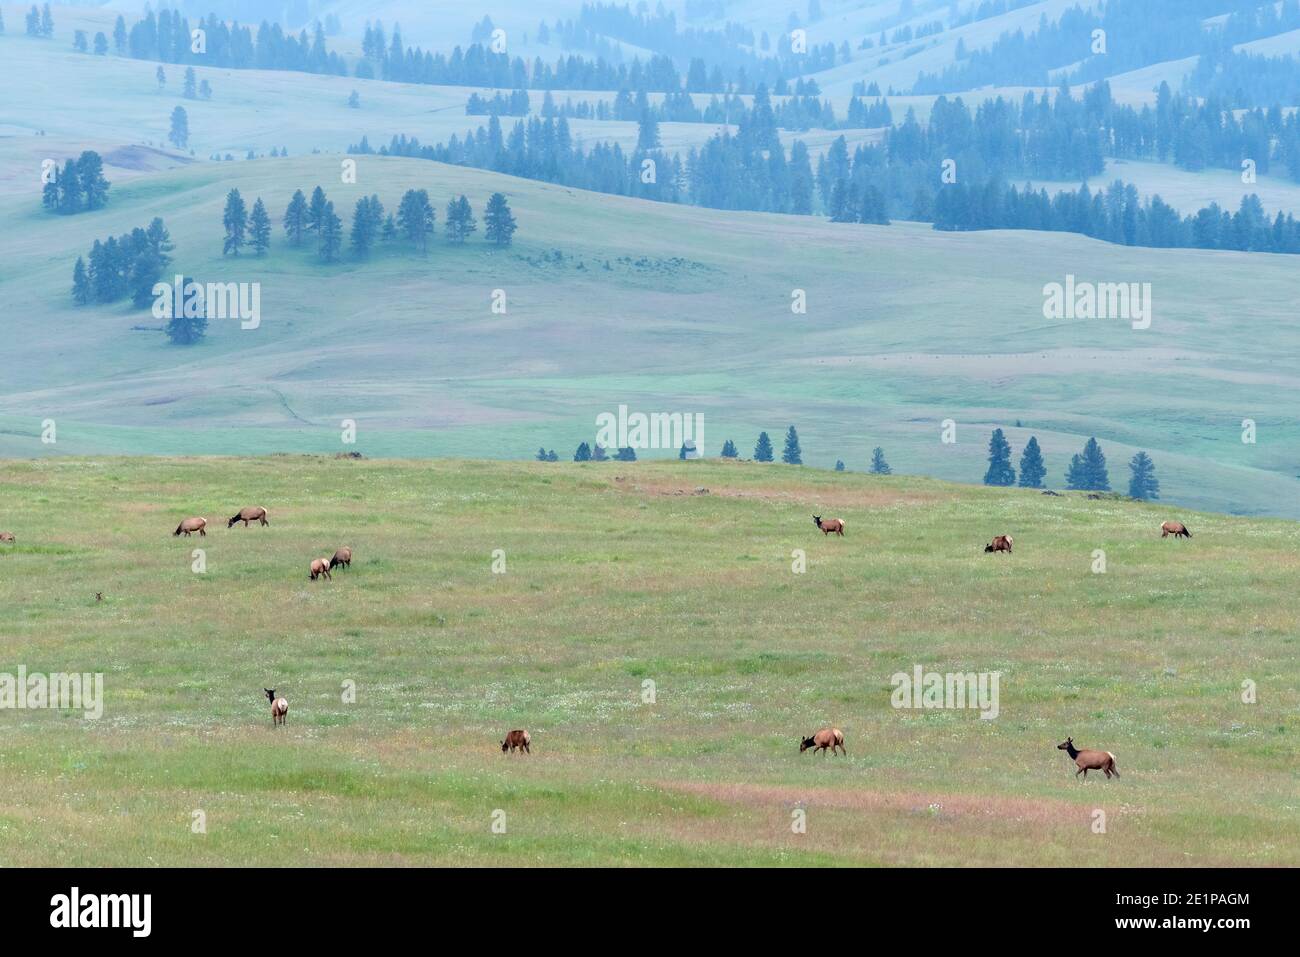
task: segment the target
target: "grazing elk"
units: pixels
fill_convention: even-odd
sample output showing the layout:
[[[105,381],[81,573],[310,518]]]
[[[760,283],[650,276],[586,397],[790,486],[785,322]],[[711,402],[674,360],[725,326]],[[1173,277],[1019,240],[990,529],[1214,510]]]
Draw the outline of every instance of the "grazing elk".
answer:
[[[0,532],[0,542],[11,543],[15,543],[15,537],[13,533],[5,531],[6,532]]]
[[[832,533],[837,533],[840,537],[844,536],[844,523],[842,520],[835,518],[824,520],[819,516],[813,515],[814,523],[826,536]]]
[[[1172,534],[1175,537],[1183,537],[1188,538],[1192,537],[1190,532],[1183,523],[1175,521],[1166,521],[1161,525],[1162,537],[1167,537]]]
[[[1115,756],[1111,752],[1087,749],[1081,750],[1074,747],[1071,737],[1067,737],[1066,741],[1057,746],[1059,750],[1065,750],[1077,765],[1076,778],[1080,773],[1086,778],[1088,770],[1102,770],[1108,780],[1112,775],[1119,777]]]
[[[239,513],[228,520],[228,529],[232,527],[238,522],[242,521],[247,529],[249,522],[259,522],[261,526],[269,526],[267,509],[260,506],[244,507]]]
[[[326,579],[331,580],[329,561],[323,558],[312,559],[310,567],[310,580],[315,581],[319,577],[323,575]]]
[[[349,567],[352,559],[352,552],[351,547],[339,547],[329,561],[329,568],[332,569],[338,566]]]
[[[530,749],[531,737],[528,730],[519,729],[509,731],[505,738],[501,743],[502,753],[513,752],[517,749],[522,753],[531,753]]]
[[[800,754],[812,747],[816,751],[821,751],[824,755],[828,747],[834,755],[837,748],[846,755],[847,751],[844,747],[844,737],[840,729],[829,728],[818,731],[811,737],[801,739]]]
[[[288,704],[286,699],[282,697],[277,697],[275,689],[263,689],[266,695],[271,704],[271,708],[273,720],[273,727],[277,725],[286,723],[287,719]]]
[[[1009,535],[998,535],[985,547],[984,552],[989,553],[1004,551],[1012,553],[1013,538]]]
[[[192,533],[197,531],[202,536],[206,536],[205,527],[207,523],[205,518],[199,517],[192,517],[184,520],[178,525],[173,536],[179,536],[183,533],[188,538]]]

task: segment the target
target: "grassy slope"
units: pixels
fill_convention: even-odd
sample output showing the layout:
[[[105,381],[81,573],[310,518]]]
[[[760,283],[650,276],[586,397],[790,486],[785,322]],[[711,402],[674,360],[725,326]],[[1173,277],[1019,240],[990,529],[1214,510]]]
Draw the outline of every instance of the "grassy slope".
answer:
[[[0,711],[0,864],[770,863],[1172,865],[1300,864],[1295,805],[1297,526],[1287,522],[1185,514],[1193,540],[1161,540],[1162,508],[768,466],[675,462],[576,466],[471,462],[363,462],[286,457],[256,460],[69,459],[7,464],[0,471],[0,525],[19,537],[0,552],[0,605],[8,609],[0,672],[105,671],[107,709],[99,722],[48,711]],[[1000,717],[890,709],[890,674],[917,664],[936,671],[1002,671]],[[1056,743],[1067,736],[1117,753],[1122,779],[1077,783]],[[846,731],[848,760],[797,754],[797,737],[829,722]],[[347,542],[357,560],[331,582],[307,582],[307,560]],[[269,507],[270,528],[227,531],[221,519],[248,502]],[[523,726],[535,737],[532,758],[507,759],[495,747],[504,729]],[[261,689],[272,685],[291,701],[289,728],[273,733]],[[207,539],[171,537],[179,518],[198,513],[213,522]],[[847,537],[823,539],[809,520],[812,512],[846,518]],[[1003,530],[1016,536],[1015,555],[983,555],[979,545]],[[1259,684],[1259,705],[1241,704],[1238,687],[1248,677]],[[790,833],[791,808],[808,807],[808,834]],[[508,835],[490,834],[492,810],[506,810]],[[1093,809],[1108,812],[1108,834],[1090,834]],[[207,836],[190,834],[192,810],[207,812]],[[794,548],[807,550],[808,573],[791,574]],[[1108,573],[1089,573],[1096,548],[1107,550]],[[489,572],[495,548],[506,550],[506,574]],[[189,570],[196,547],[207,552],[206,574]],[[656,704],[640,703],[644,680],[656,682]],[[357,703],[340,702],[344,681],[356,681]]]

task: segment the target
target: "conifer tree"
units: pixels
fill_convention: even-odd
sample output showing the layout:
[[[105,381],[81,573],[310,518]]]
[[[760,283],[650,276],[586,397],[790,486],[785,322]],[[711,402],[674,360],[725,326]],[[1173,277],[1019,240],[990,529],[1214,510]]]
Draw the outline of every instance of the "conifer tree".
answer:
[[[1036,437],[1031,437],[1022,453],[1019,471],[1019,486],[1029,488],[1041,488],[1043,479],[1046,475],[1046,469]]]
[[[283,220],[283,227],[288,238],[291,246],[299,246],[308,227],[309,213],[307,202],[303,193],[300,188],[294,194],[286,210]]]
[[[1142,500],[1154,500],[1159,499],[1159,483],[1155,476],[1154,464],[1145,451],[1139,451],[1134,455],[1129,464],[1131,474],[1128,493],[1131,498]]]
[[[1015,472],[1011,465],[1011,448],[1005,437],[1002,428],[997,428],[992,433],[989,444],[989,466],[983,480],[985,485],[996,486],[1010,486],[1015,484]]]
[[[876,447],[873,451],[873,455],[870,470],[872,474],[888,475],[893,472],[885,459],[882,447]]]
[[[785,464],[798,465],[802,465],[801,451],[798,436],[795,428],[792,424],[788,430],[782,456],[782,460]]]
[[[340,219],[335,213],[332,201],[327,201],[322,215],[319,233],[319,252],[321,259],[328,263],[334,262],[337,258],[342,246],[342,224]]]
[[[773,447],[768,435],[765,431],[760,433],[754,452],[754,460],[760,462],[773,462]]]
[[[240,248],[244,245],[248,216],[246,206],[238,190],[233,188],[228,194],[223,216],[223,223],[225,230],[225,239],[223,245],[223,255],[230,254],[239,255]]]
[[[270,247],[272,228],[268,213],[260,196],[256,201],[250,215],[248,224],[250,244],[258,257],[264,256]]]
[[[495,192],[491,196],[486,207],[484,216],[485,228],[485,239],[499,246],[509,246],[517,226],[505,196],[499,192]]]
[[[78,257],[74,268],[72,294],[74,303],[78,305],[85,305],[89,303],[91,298],[91,288],[88,275],[82,257]]]
[[[730,439],[725,441],[720,454],[724,458],[734,458],[738,457],[738,451],[734,442]]]

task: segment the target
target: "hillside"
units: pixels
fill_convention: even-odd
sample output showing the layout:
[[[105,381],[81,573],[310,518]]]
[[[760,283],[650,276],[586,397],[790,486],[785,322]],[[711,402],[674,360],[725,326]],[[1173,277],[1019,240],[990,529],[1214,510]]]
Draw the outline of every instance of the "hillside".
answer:
[[[0,711],[0,824],[3,865],[457,864],[1298,865],[1294,793],[1298,526],[1183,512],[1192,540],[1161,539],[1168,508],[742,463],[541,464],[468,461],[379,462],[284,456],[260,459],[69,458],[7,463],[0,471],[0,527],[18,538],[0,546],[0,604],[10,611],[0,648],[5,670],[104,672],[103,717],[21,709]],[[998,714],[891,708],[891,675],[918,667],[937,672],[1001,672]],[[1056,744],[1067,738],[1116,753],[1121,779],[1079,781]],[[799,738],[828,723],[844,730],[847,758],[798,754]],[[356,559],[330,581],[307,581],[307,560],[348,543]],[[269,508],[270,527],[227,530],[223,518],[254,502]],[[500,736],[518,726],[532,731],[531,756],[501,755]],[[273,731],[263,688],[274,688],[291,702],[287,728]],[[175,523],[193,513],[210,519],[206,538],[173,538]],[[981,545],[1002,531],[1015,535],[1014,554],[984,555]],[[846,537],[822,537],[810,514],[844,518]],[[807,811],[807,834],[791,833],[792,811]],[[1244,680],[1257,683],[1258,705],[1241,703]],[[792,574],[793,550],[806,551],[806,573]],[[1092,833],[1097,808],[1107,812],[1106,835]],[[1106,573],[1093,574],[1097,548],[1106,551]],[[496,810],[505,811],[506,833],[491,832]],[[193,833],[194,811],[203,811],[206,834]],[[201,547],[207,571],[190,570]]]

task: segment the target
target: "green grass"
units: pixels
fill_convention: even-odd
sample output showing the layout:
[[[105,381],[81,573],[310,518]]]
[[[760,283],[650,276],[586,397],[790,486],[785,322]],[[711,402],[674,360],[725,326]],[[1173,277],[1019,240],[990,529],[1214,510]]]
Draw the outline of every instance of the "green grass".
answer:
[[[1165,507],[740,463],[537,464],[470,461],[355,461],[279,455],[260,459],[65,458],[5,462],[0,470],[0,523],[18,542],[0,547],[0,672],[104,671],[106,708],[98,722],[56,711],[0,711],[0,864],[603,864],[917,864],[1248,865],[1300,863],[1295,787],[1297,525],[1173,511]],[[892,710],[890,676],[917,664],[934,671],[1002,671],[1000,716]],[[1121,780],[1077,782],[1056,744],[1067,736],[1118,755]],[[797,754],[797,737],[830,722],[846,732],[847,760]],[[308,582],[307,561],[344,543],[355,548],[355,564],[329,582]],[[227,530],[223,519],[247,503],[267,506],[271,527]],[[272,731],[262,687],[276,687],[292,704],[287,729]],[[504,757],[496,743],[513,726],[533,732],[532,757]],[[210,519],[206,538],[176,539],[170,531],[191,513]],[[846,519],[847,537],[825,539],[811,524],[812,512]],[[1190,542],[1159,538],[1159,522],[1177,513],[1195,533]],[[1000,531],[1015,535],[1014,555],[984,555],[981,544]],[[807,834],[789,829],[796,805],[808,812]],[[1260,703],[1242,704],[1240,684],[1256,681]],[[1094,809],[1107,811],[1107,834],[1090,833]],[[792,550],[806,550],[807,573],[791,573]],[[206,812],[207,834],[191,833],[192,811]],[[1094,549],[1106,550],[1107,573],[1091,573]],[[207,572],[191,572],[193,549],[206,550]],[[506,573],[491,573],[493,549],[505,550]],[[493,811],[506,812],[506,834],[491,833]],[[341,701],[345,681],[356,682],[356,703]],[[644,681],[654,681],[656,703],[642,703]]]

